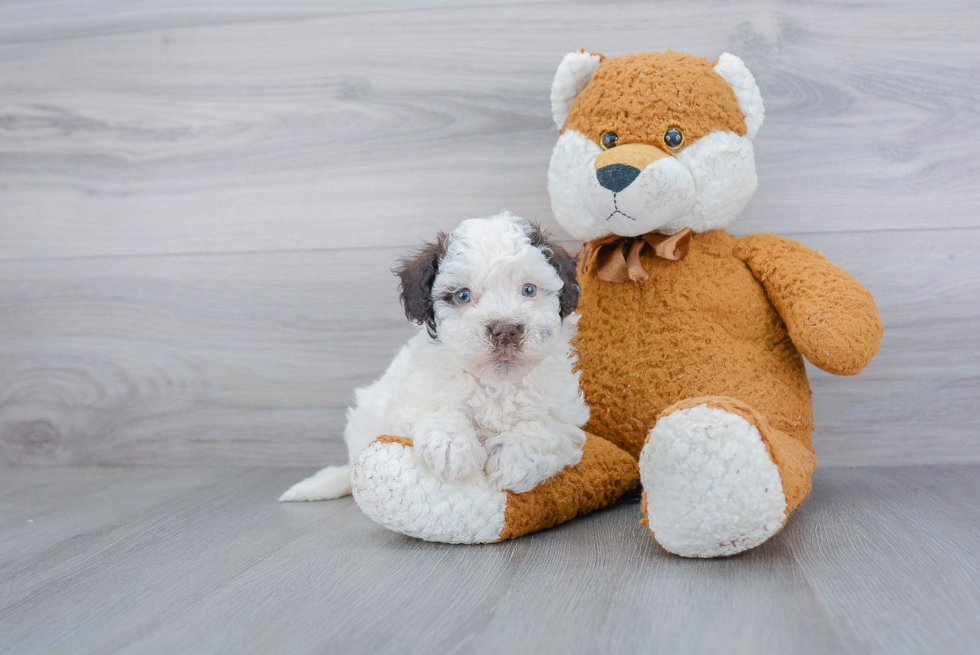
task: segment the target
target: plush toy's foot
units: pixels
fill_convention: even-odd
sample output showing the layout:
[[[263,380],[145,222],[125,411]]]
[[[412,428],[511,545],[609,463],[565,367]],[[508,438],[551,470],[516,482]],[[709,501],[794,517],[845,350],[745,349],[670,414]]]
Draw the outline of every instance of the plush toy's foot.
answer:
[[[641,476],[644,488],[643,507],[648,527],[655,538],[667,551],[686,557],[711,557],[732,555],[752,548],[766,541],[783,527],[790,512],[798,506],[809,491],[810,477],[816,462],[809,448],[770,426],[765,418],[740,401],[724,397],[707,397],[680,402],[665,410],[650,433],[640,456]]]
[[[401,437],[383,436],[368,446],[353,463],[351,481],[355,501],[368,517],[390,530],[430,541],[450,543],[485,543],[502,541],[547,528],[608,505],[639,483],[639,473],[636,461],[625,452],[599,437],[588,435],[581,462],[560,472],[556,476],[527,492],[520,494],[496,489],[484,475],[463,483],[442,481],[417,464],[410,440]]]

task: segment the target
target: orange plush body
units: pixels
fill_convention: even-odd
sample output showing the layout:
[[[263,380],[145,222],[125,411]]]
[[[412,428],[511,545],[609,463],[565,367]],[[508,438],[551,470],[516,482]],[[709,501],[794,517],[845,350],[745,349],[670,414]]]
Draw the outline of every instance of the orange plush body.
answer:
[[[681,261],[662,260],[649,251],[640,256],[650,277],[643,285],[599,280],[595,270],[578,272],[582,291],[579,307],[582,316],[577,344],[584,391],[592,412],[588,430],[609,440],[637,458],[659,415],[679,407],[703,403],[750,414],[779,470],[789,512],[798,507],[810,489],[810,477],[816,464],[810,437],[813,427],[811,396],[800,348],[806,349],[808,357],[834,373],[857,373],[875,354],[882,331],[872,297],[854,279],[812,250],[774,235],[756,235],[737,240],[722,229],[692,236],[689,254]],[[811,281],[794,288],[793,275],[804,275]],[[781,316],[777,304],[788,314],[788,321]]]

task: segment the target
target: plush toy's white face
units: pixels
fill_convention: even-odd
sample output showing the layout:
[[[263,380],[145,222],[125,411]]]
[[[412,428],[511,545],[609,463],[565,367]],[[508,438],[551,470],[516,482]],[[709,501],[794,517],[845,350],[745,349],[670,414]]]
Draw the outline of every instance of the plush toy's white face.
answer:
[[[571,235],[586,241],[609,235],[636,236],[654,231],[673,234],[687,227],[700,232],[726,227],[742,210],[757,187],[752,140],[763,120],[764,112],[760,92],[750,72],[736,56],[725,53],[714,66],[704,59],[675,53],[651,53],[608,59],[582,51],[565,56],[552,86],[552,110],[561,133],[549,167],[549,191],[556,219]]]

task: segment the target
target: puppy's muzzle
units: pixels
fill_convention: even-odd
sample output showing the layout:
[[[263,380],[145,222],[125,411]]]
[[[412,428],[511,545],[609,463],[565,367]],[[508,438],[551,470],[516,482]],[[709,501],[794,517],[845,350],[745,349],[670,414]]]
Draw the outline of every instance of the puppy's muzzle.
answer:
[[[495,323],[488,326],[488,331],[491,342],[496,349],[512,349],[518,347],[523,339],[525,331],[525,326],[521,324],[505,323]]]

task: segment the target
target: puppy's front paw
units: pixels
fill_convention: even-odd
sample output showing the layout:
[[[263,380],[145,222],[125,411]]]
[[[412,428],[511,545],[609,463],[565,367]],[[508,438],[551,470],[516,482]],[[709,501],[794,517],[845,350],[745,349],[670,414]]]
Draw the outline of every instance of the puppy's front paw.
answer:
[[[430,428],[417,435],[414,441],[416,455],[426,467],[439,477],[451,481],[460,481],[468,479],[480,473],[486,461],[487,454],[481,443],[475,436],[469,437],[452,436],[446,432],[436,428]]]
[[[501,489],[521,493],[531,490],[554,474],[556,457],[532,452],[513,442],[505,442],[492,446],[488,454],[485,470],[491,482]]]

